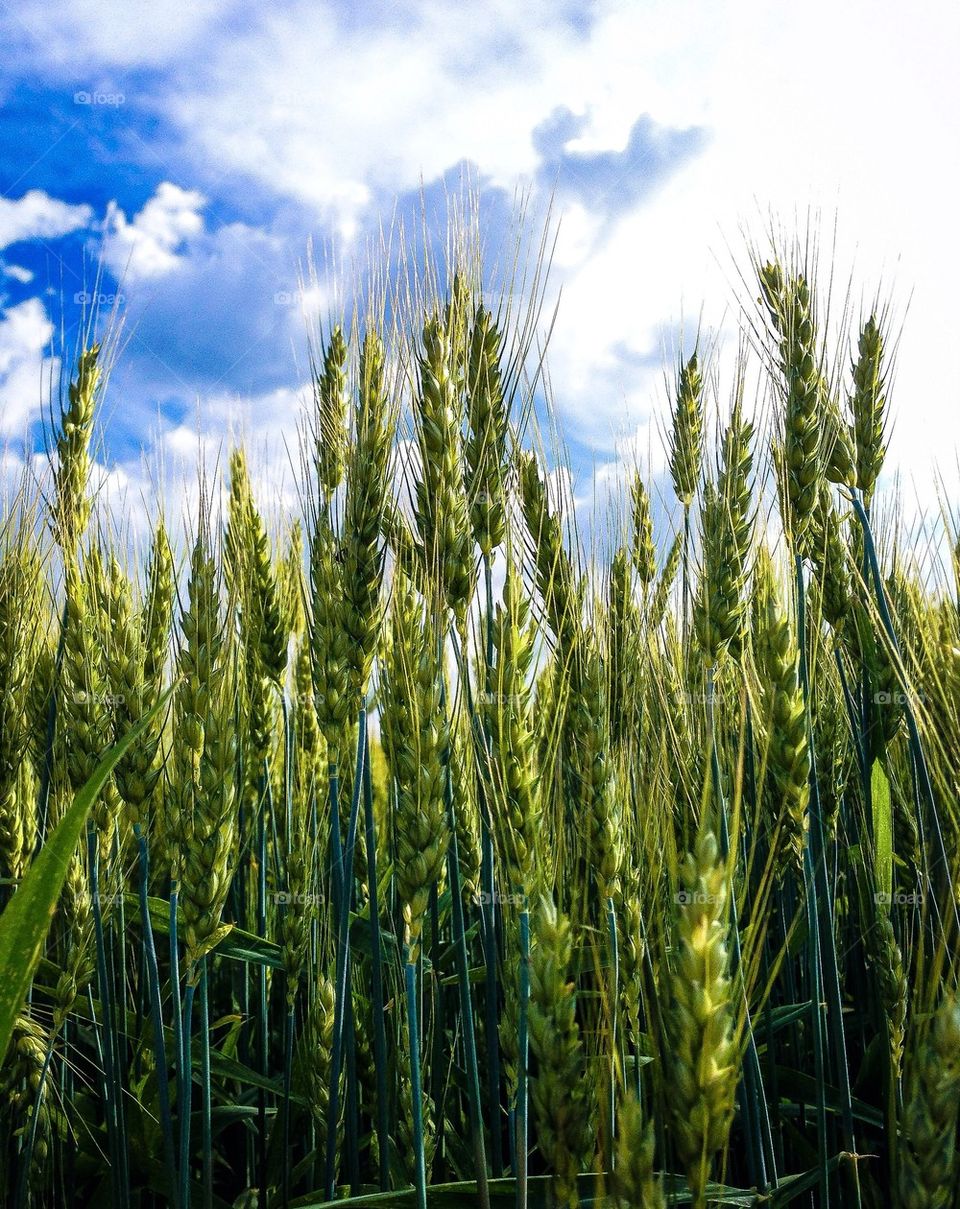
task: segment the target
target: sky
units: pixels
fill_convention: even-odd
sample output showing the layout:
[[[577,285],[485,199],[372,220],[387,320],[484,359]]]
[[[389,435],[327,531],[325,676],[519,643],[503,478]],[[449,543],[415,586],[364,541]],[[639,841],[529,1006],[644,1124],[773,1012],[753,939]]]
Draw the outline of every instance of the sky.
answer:
[[[198,0],[186,7],[108,0],[0,0],[0,367],[0,454],[7,475],[35,453],[42,439],[45,395],[91,306],[123,317],[122,345],[104,406],[101,474],[135,502],[150,495],[159,467],[185,466],[236,432],[251,441],[276,488],[308,378],[307,338],[338,299],[328,264],[352,265],[395,215],[414,221],[424,201],[434,215],[465,178],[478,188],[487,244],[508,235],[519,191],[538,222],[549,206],[558,231],[549,291],[559,308],[547,356],[554,404],[570,444],[575,493],[587,505],[631,457],[660,476],[666,373],[701,321],[716,346],[720,398],[727,393],[750,245],[762,248],[771,225],[788,233],[816,228],[856,316],[879,296],[890,304],[899,339],[888,466],[926,506],[934,506],[939,474],[955,495],[960,434],[960,376],[954,371],[960,250],[955,228],[960,180],[960,9],[947,2],[725,0],[491,0],[482,3]],[[305,298],[300,290],[311,240],[321,272]]]

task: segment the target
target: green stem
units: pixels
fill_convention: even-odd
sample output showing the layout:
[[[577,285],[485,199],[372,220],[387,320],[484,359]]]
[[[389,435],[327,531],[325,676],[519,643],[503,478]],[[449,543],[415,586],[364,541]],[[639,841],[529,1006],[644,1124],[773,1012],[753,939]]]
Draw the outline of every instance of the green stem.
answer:
[[[180,1204],[186,1209],[191,1203],[190,1187],[191,1181],[190,1144],[192,1096],[192,1013],[195,990],[195,984],[192,977],[193,971],[188,969],[188,979],[183,998],[183,1050],[181,1056],[181,1094],[179,1103],[180,1143]]]
[[[296,1015],[294,1006],[290,1006],[285,1017],[284,1034],[284,1056],[282,1118],[282,1154],[281,1198],[283,1209],[288,1209],[290,1200],[290,1171],[292,1163],[290,1129],[290,1116],[294,1038]]]
[[[99,843],[96,829],[91,819],[87,831],[87,847],[90,872],[97,973],[103,1019],[103,1064],[106,1122],[111,1161],[111,1180],[115,1202],[119,1206],[126,1206],[129,1202],[128,1190],[123,1184],[123,1139],[121,1135],[118,1102],[117,1056],[114,1050],[114,1038],[112,1000],[107,961],[99,881]]]
[[[819,1195],[824,1209],[829,1209],[830,1197],[826,1103],[826,1065],[824,1048],[821,967],[821,932],[817,896],[817,868],[821,863],[820,823],[819,812],[813,809],[803,848],[803,873],[808,927],[807,950],[811,1005],[811,1027],[813,1035],[815,1076],[818,1091],[817,1102],[817,1155]],[[797,632],[801,684],[805,703],[809,701],[809,683],[806,650],[806,619],[804,574],[802,556],[795,553]],[[816,782],[812,761],[813,749],[809,710],[807,706],[807,732],[811,755],[811,791]]]
[[[492,829],[486,802],[481,800],[481,929],[485,968],[485,1034],[487,1046],[488,1109],[490,1117],[492,1170],[495,1179],[503,1175],[503,1152],[501,1128],[500,1069],[498,1014],[497,939],[495,857]],[[490,693],[492,686],[491,678],[494,655],[492,563],[489,554],[483,554],[485,593],[485,633],[484,690]],[[485,758],[489,748],[487,731],[481,727]],[[469,695],[469,676],[464,669],[466,687]],[[474,712],[472,698],[468,704],[472,716]]]
[[[383,983],[376,836],[370,758],[364,762],[363,778],[365,835],[368,871],[371,938],[371,983],[374,1032],[374,1055],[377,1085],[377,1107],[376,1121],[380,1189],[385,1192],[389,1190],[389,1135],[388,1064]]]
[[[204,1209],[213,1209],[213,1159],[212,1126],[211,1058],[209,1028],[209,1006],[208,963],[205,957],[202,963],[200,979],[200,1033],[201,1055],[202,1110],[203,1163],[203,1199]]]
[[[171,1201],[176,1209],[177,1182],[176,1177],[176,1161],[169,1093],[162,1013],[162,1003],[158,963],[148,899],[149,860],[146,840],[139,825],[135,823],[134,832],[139,854],[139,882],[140,906],[153,1038],[154,1059],[156,1068],[160,1119]]]
[[[520,942],[519,1033],[518,1078],[516,1116],[516,1209],[527,1209],[528,1199],[528,1066],[529,1048],[528,1025],[528,1009],[530,994],[530,925],[529,912],[525,901],[519,920]]]
[[[267,895],[266,786],[269,780],[265,761],[259,776],[257,811],[257,934],[264,939],[267,934]],[[261,1076],[266,1079],[270,1073],[269,1066],[268,995],[266,966],[258,963],[257,971],[258,1015],[257,1022],[257,1051]],[[266,1205],[268,1188],[267,1163],[267,1135],[266,1090],[260,1086],[258,1093],[257,1165],[260,1203]]]
[[[336,1135],[339,1110],[339,1084],[342,1067],[345,1035],[346,1000],[349,972],[349,919],[353,874],[353,860],[356,843],[364,763],[366,758],[366,710],[362,707],[359,712],[357,755],[346,846],[341,853],[339,818],[331,800],[331,829],[334,848],[334,872],[337,939],[334,1022],[325,1165],[325,1195],[328,1200],[334,1197],[336,1166]],[[334,791],[335,771],[331,771],[331,796]]]
[[[608,1092],[608,1139],[607,1170],[613,1172],[615,1164],[616,1101],[617,1093],[617,1025],[619,998],[619,952],[615,908],[612,896],[607,896],[606,907],[611,970],[610,981],[610,1072]]]
[[[463,907],[452,796],[450,793],[447,802],[450,834],[450,846],[448,852],[448,866],[460,1003],[466,1061],[475,1175],[477,1182],[477,1195],[482,1209],[489,1209],[490,1204],[485,1151],[478,1061]],[[491,1121],[491,1130],[496,1134],[499,1128],[499,1120]]]
[[[418,1209],[427,1209],[426,1176],[422,1111],[422,1100],[418,1019],[416,993],[416,964],[410,961],[409,954],[405,967],[405,987],[410,1054],[412,1111],[415,1173],[415,1183]]]

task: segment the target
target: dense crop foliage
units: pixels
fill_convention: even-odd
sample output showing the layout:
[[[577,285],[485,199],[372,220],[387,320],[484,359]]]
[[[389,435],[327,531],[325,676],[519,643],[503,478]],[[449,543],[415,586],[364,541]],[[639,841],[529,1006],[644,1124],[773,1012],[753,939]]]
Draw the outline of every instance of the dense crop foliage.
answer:
[[[759,264],[729,405],[702,346],[679,363],[666,450],[677,530],[655,543],[664,516],[649,482],[631,469],[613,522],[589,547],[577,538],[570,504],[541,451],[530,324],[504,303],[488,305],[469,261],[433,290],[428,276],[399,303],[328,331],[315,359],[314,406],[303,427],[302,514],[270,524],[242,448],[229,452],[223,484],[202,483],[198,516],[155,518],[148,557],[138,564],[111,535],[91,488],[91,444],[107,379],[98,345],[83,349],[57,420],[50,477],[14,493],[0,523],[0,898],[7,904],[105,751],[140,725],[93,806],[1,1070],[0,1201],[4,1206],[301,1206],[384,1193],[370,1204],[690,1205],[957,1206],[960,1049],[958,959],[960,624],[954,560],[940,576],[880,506],[891,342],[881,310],[828,335],[813,265],[786,253]],[[764,404],[753,417],[744,399],[752,373]]]

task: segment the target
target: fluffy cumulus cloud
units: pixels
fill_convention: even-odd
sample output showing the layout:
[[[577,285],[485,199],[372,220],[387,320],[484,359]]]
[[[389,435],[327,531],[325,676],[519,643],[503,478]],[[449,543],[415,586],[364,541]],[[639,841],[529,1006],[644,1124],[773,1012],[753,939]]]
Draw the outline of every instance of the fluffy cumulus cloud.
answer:
[[[54,328],[41,301],[34,297],[0,312],[0,439],[17,440],[23,438],[30,423],[40,416],[43,399],[49,386],[52,373],[56,371],[57,363],[45,355],[49,347]]]
[[[204,232],[204,221],[201,211],[205,203],[204,197],[196,190],[186,190],[168,181],[160,183],[154,194],[131,221],[114,202],[109,208],[105,223],[104,260],[118,278],[134,281],[164,276],[183,264],[191,240]]]
[[[0,196],[0,250],[24,241],[55,239],[87,226],[93,217],[92,208],[86,204],[72,205],[57,199],[40,190],[32,189],[16,200]]]

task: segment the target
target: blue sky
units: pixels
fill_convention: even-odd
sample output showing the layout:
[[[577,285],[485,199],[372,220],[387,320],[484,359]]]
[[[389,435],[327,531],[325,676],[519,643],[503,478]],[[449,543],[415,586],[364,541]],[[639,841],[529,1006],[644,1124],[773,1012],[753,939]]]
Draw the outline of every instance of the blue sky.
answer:
[[[350,262],[393,214],[415,217],[422,193],[438,213],[465,173],[480,186],[488,241],[507,228],[516,190],[526,190],[535,215],[552,200],[560,227],[552,289],[563,296],[550,354],[552,392],[572,443],[578,495],[616,481],[623,458],[638,457],[657,474],[664,366],[700,316],[719,341],[719,397],[728,390],[746,235],[759,241],[772,215],[788,229],[818,211],[827,243],[835,237],[841,280],[854,273],[854,310],[883,288],[905,324],[900,350],[893,463],[927,491],[933,453],[949,473],[960,433],[958,376],[941,368],[955,342],[951,283],[960,276],[960,253],[952,234],[957,197],[960,20],[947,4],[928,3],[906,23],[900,3],[773,5],[755,0],[596,0],[586,3],[290,3],[267,7],[242,0],[200,0],[182,12],[136,0],[67,0],[56,8],[35,0],[0,4],[0,436],[8,468],[31,454],[42,412],[42,384],[74,341],[83,295],[119,296],[125,339],[106,407],[104,470],[130,491],[143,490],[142,455],[189,461],[203,432],[214,442],[237,427],[279,460],[306,380],[306,325],[297,287],[311,237],[322,269],[307,310],[325,314],[334,295],[323,255]]]

